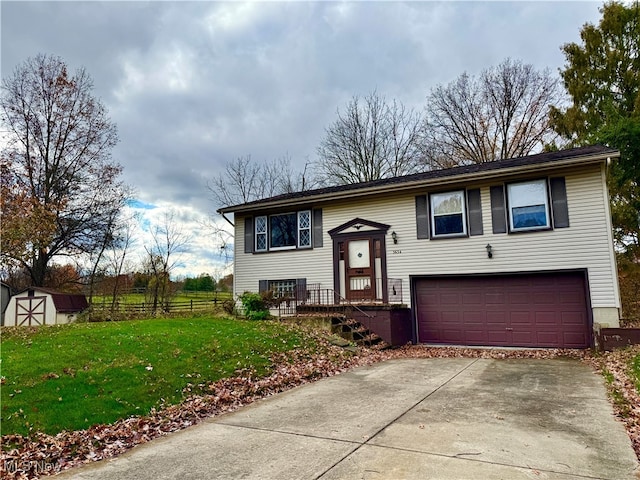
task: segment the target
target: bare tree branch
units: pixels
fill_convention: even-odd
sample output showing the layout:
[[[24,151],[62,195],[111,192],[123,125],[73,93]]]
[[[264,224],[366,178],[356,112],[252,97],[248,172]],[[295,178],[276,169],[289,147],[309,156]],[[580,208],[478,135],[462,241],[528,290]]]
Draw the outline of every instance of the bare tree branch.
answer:
[[[558,101],[560,94],[558,80],[552,76],[549,70],[538,72],[530,65],[507,59],[501,65],[484,70],[478,79],[465,74],[446,86],[439,85],[431,91],[426,108],[426,115],[423,132],[423,145],[427,161],[431,168],[441,168],[459,164],[488,162],[503,158],[524,156],[541,150],[556,138],[549,121],[549,108]]]
[[[421,164],[421,151],[419,147],[421,119],[418,114],[395,100],[390,104],[377,92],[373,92],[362,100],[357,96],[353,97],[343,112],[337,110],[337,120],[325,130],[325,136],[318,148],[320,176],[325,184],[349,184],[408,174],[416,172]]]

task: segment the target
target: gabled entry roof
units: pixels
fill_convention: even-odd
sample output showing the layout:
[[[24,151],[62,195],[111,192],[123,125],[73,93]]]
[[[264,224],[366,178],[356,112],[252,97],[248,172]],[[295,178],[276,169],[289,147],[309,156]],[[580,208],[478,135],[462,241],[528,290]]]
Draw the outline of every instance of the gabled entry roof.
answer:
[[[386,232],[390,227],[389,225],[371,221],[365,220],[360,218],[357,218],[338,226],[326,232],[331,236],[344,232],[344,231],[353,228],[359,230],[364,227],[367,230],[375,230],[382,231]]]

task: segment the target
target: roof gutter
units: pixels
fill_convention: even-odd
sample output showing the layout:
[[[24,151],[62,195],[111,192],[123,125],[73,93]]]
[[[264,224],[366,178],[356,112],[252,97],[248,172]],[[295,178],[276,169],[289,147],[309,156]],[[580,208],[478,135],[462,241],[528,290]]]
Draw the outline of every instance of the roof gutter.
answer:
[[[525,173],[552,168],[554,169],[589,164],[596,164],[602,162],[609,162],[612,156],[610,152],[580,157],[572,157],[565,160],[556,160],[552,162],[528,164],[491,170],[448,176],[417,180],[404,183],[390,184],[359,189],[357,188],[335,192],[327,192],[319,194],[271,201],[267,200],[263,203],[225,207],[218,210],[221,214],[234,212],[235,213],[253,212],[280,207],[284,207],[307,202],[317,202],[325,200],[337,200],[369,195],[410,190],[435,184],[444,185],[466,181],[476,181],[488,178],[498,178],[519,173]]]

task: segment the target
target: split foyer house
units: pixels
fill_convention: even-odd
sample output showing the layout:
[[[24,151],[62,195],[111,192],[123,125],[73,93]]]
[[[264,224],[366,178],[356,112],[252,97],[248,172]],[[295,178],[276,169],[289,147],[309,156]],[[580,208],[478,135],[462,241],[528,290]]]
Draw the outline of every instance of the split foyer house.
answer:
[[[355,305],[375,320],[370,326],[391,343],[420,343],[536,347],[585,348],[593,345],[594,330],[600,326],[619,327],[620,304],[605,169],[620,153],[604,146],[591,146],[361,183],[292,193],[220,209],[223,215],[233,214],[235,229],[234,294],[272,290],[275,296],[285,296],[300,309],[314,304]]]

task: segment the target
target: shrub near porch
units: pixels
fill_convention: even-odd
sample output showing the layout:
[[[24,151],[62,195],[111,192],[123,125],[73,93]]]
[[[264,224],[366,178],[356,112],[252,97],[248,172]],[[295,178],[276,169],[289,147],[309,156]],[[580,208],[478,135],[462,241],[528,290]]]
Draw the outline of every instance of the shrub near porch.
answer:
[[[147,414],[151,408],[166,403],[177,403],[188,394],[201,392],[209,383],[233,375],[238,369],[253,368],[259,376],[269,371],[271,354],[299,348],[312,348],[313,342],[298,331],[275,322],[251,322],[217,318],[163,319],[109,323],[75,324],[27,329],[3,329],[1,346],[2,384],[2,435],[40,431],[52,434],[65,430],[84,429],[94,424],[109,423],[128,416]]]

